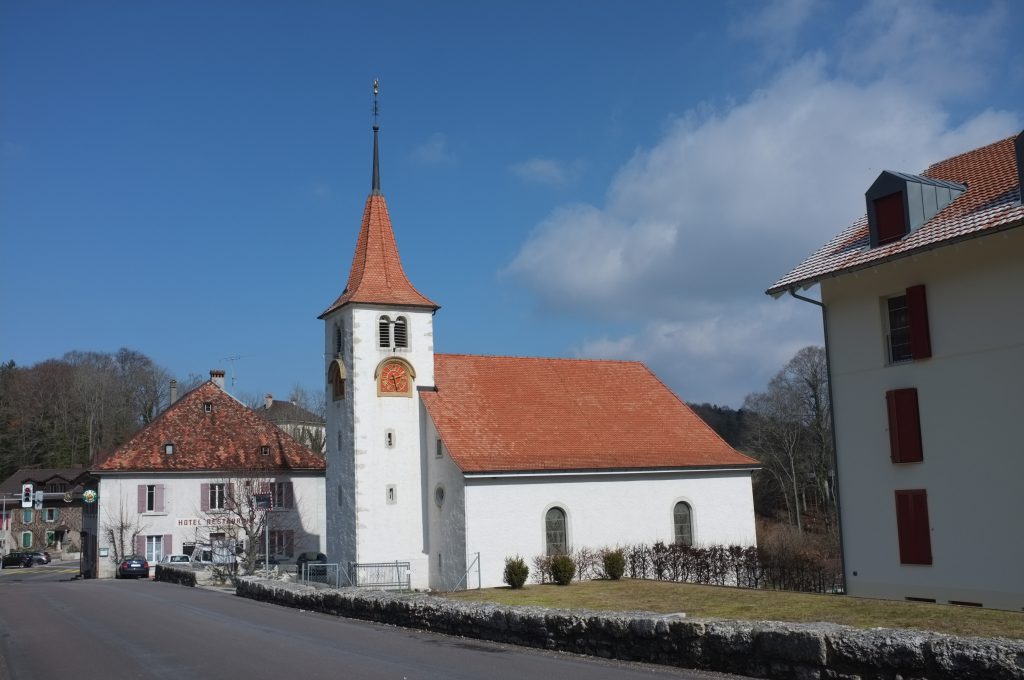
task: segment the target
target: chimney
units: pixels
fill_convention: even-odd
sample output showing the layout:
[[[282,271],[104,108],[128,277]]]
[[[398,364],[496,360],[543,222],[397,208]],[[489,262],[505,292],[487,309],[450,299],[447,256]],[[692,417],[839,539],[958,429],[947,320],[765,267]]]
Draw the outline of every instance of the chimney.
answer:
[[[272,406],[273,402],[273,398],[271,393],[267,393],[265,396],[265,408],[269,410]]]
[[[225,371],[216,369],[212,369],[214,370],[210,370],[210,375],[211,379],[217,387],[223,390],[225,386]]]
[[[178,387],[177,381],[171,378],[169,386],[169,405],[173,405],[177,401],[178,397],[177,389]]]

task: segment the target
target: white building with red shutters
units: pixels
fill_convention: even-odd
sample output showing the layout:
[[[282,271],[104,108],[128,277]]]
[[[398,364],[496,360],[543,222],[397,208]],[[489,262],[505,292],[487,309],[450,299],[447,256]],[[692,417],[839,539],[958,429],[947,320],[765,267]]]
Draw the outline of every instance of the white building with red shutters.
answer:
[[[501,586],[505,558],[654,541],[754,545],[755,531],[750,477],[758,463],[732,449],[641,363],[631,362],[435,354],[435,321],[439,306],[419,292],[404,273],[380,183],[375,125],[372,188],[366,204],[345,289],[321,316],[325,330],[327,425],[327,554],[330,561],[345,564],[360,583],[373,579],[373,565],[399,562],[413,588],[453,589],[462,586]]]
[[[224,391],[224,371],[211,371],[211,380],[177,399],[156,419],[94,467],[92,474],[98,478],[98,546],[96,572],[101,577],[113,576],[117,565],[113,558],[133,552],[144,556],[152,563],[169,554],[211,549],[216,560],[229,561],[238,549],[263,555],[266,544],[247,545],[244,538],[245,523],[255,526],[258,521],[240,520],[240,512],[255,493],[270,493],[274,509],[268,512],[271,559],[288,562],[303,551],[323,551],[325,528],[325,460]]]
[[[920,175],[884,171],[866,193],[867,214],[766,291],[777,296],[819,285],[831,377],[846,585],[851,595],[978,605],[1017,610],[1024,608],[1024,588],[1019,580],[1024,548],[1019,538],[1024,499],[1019,489],[1024,467],[1017,421],[1024,409],[1024,210],[1020,197],[1024,168],[1024,133],[939,162]]]

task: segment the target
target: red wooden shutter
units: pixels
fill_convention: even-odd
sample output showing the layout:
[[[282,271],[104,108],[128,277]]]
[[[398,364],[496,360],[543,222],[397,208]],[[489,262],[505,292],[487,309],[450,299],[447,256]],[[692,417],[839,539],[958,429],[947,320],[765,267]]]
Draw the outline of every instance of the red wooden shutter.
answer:
[[[925,285],[917,285],[906,289],[906,296],[910,331],[911,353],[914,360],[929,358],[932,354],[931,350],[929,325],[925,291]]]
[[[210,510],[210,496],[209,498],[210,484],[208,483],[202,483],[201,486],[201,510],[205,512]]]
[[[911,564],[932,565],[932,560],[926,489],[900,490],[895,491],[898,536],[899,542],[900,560],[902,564]]]
[[[902,192],[897,192],[874,200],[877,236],[878,244],[882,244],[899,239],[907,233]]]
[[[155,486],[155,491],[154,508],[156,512],[165,512],[164,503],[164,485],[160,484]]]
[[[137,485],[138,513],[141,514],[146,512],[147,507],[146,503],[147,489],[147,485]]]
[[[916,388],[905,388],[886,392],[891,458],[894,463],[922,462],[923,452],[917,392]]]

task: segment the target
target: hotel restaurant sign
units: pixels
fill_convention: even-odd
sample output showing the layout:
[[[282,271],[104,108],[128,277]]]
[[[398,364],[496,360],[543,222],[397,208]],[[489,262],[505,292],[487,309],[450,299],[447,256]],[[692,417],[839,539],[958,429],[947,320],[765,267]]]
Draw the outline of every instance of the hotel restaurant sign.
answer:
[[[190,518],[176,518],[176,527],[213,527],[236,526],[240,525],[240,520],[236,517],[228,515],[213,515],[199,518],[194,517]]]

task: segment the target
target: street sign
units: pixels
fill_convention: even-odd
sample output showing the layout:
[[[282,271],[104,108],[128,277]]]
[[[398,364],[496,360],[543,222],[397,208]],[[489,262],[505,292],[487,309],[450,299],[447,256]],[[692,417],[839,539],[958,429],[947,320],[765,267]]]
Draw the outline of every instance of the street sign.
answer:
[[[266,493],[253,494],[255,508],[258,510],[269,510],[273,509],[273,498],[272,494]]]
[[[44,492],[41,490],[36,490],[35,493],[34,498],[36,503],[42,503],[44,499]]]

